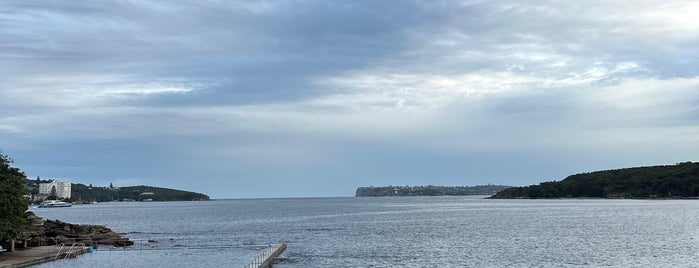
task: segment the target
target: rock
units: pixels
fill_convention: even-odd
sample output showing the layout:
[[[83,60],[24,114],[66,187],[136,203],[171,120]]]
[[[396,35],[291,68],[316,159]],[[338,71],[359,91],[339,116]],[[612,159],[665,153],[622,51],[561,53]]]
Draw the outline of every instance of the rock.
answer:
[[[60,241],[60,243],[65,244],[71,244],[75,243],[75,240],[64,235],[58,235],[55,237],[56,241]]]
[[[134,244],[135,243],[127,239],[121,239],[123,240],[118,240],[112,241],[112,245],[116,247],[123,247],[130,246]]]
[[[90,243],[91,240],[94,243],[106,245],[111,245],[119,247],[129,246],[133,245],[133,242],[112,231],[112,230],[104,226],[94,225],[79,225],[67,223],[56,220],[46,220],[43,225],[44,229],[42,234],[38,235],[42,238],[50,245],[61,244],[70,244],[78,242]]]

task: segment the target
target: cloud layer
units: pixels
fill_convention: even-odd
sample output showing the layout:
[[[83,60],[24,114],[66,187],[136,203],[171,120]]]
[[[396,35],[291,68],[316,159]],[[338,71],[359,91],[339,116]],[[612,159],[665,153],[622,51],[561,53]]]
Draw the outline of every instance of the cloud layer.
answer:
[[[699,11],[699,5],[691,1],[607,1],[578,3],[529,1],[454,1],[434,2],[354,1],[350,3],[315,1],[282,2],[232,1],[119,1],[95,3],[11,1],[0,4],[0,100],[0,147],[29,174],[96,184],[149,184],[194,189],[219,197],[351,195],[356,185],[423,184],[470,185],[483,183],[528,184],[590,170],[697,160],[699,148],[699,50],[699,21],[692,16]]]

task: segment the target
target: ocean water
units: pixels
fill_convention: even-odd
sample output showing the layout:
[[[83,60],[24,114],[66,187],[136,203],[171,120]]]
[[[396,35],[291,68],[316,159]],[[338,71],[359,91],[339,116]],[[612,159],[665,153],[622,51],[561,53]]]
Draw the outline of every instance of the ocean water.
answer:
[[[105,225],[135,241],[136,245],[127,250],[101,247],[95,252],[70,259],[39,265],[39,267],[242,267],[254,258],[265,245],[282,241],[289,246],[275,267],[699,267],[699,201],[691,200],[492,200],[475,197],[380,197],[368,198],[236,199],[199,202],[119,202],[48,209],[31,209],[39,216],[73,223]]]

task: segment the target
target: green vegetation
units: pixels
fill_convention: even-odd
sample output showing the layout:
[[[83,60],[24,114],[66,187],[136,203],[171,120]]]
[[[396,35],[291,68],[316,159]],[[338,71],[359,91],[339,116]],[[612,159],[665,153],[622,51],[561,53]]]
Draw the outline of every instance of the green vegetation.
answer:
[[[699,197],[699,163],[686,162],[673,165],[630,168],[584,173],[570,176],[561,181],[553,181],[525,187],[515,187],[503,190],[496,194],[491,198],[695,198]]]
[[[200,193],[148,186],[135,186],[116,188],[110,183],[110,187],[93,187],[92,184],[87,185],[71,183],[71,198],[62,201],[77,203],[89,203],[94,201],[99,202],[122,201],[191,201],[210,200],[208,196]],[[37,194],[39,191],[39,183],[48,183],[48,180],[41,180],[38,176],[36,180],[24,179],[24,191],[28,194]],[[48,199],[52,199],[50,196]],[[37,201],[39,204],[41,201]]]
[[[24,173],[17,168],[10,166],[12,160],[7,156],[0,154],[0,240],[14,239],[20,235],[25,228],[26,224],[26,219],[25,212],[27,211],[29,202],[24,196],[24,186],[23,181],[26,177]]]
[[[71,189],[71,201],[95,201],[99,202],[118,201],[194,201],[209,200],[208,196],[200,193],[148,186],[135,186],[115,188],[113,187],[90,187],[83,184],[72,184]]]
[[[394,186],[372,187],[359,187],[356,191],[355,197],[378,196],[450,196],[473,195],[490,195],[507,188],[511,186],[493,185],[465,186],[436,186],[430,185],[428,186]]]

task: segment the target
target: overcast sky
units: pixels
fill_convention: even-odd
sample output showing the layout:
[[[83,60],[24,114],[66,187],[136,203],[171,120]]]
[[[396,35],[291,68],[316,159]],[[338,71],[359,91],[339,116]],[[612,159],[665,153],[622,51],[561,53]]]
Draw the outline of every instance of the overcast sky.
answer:
[[[349,1],[18,1],[0,2],[0,148],[29,176],[106,186],[150,185],[199,191],[216,198],[321,196],[352,196],[356,187],[374,185],[467,185],[488,184],[527,185],[596,170],[699,160],[699,4],[695,1]]]

